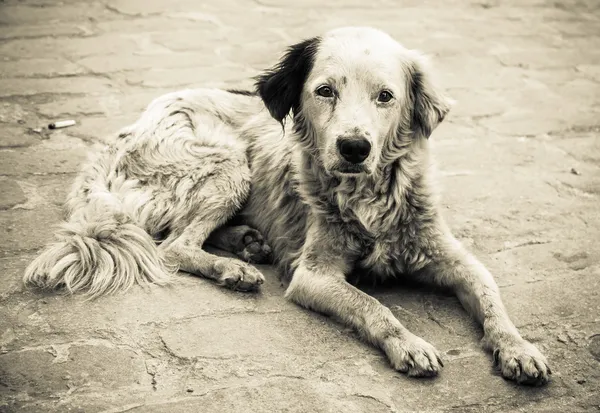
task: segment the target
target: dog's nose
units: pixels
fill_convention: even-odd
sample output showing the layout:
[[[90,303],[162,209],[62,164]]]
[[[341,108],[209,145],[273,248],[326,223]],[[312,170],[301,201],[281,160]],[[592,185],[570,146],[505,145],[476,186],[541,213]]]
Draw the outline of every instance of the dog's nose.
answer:
[[[338,149],[343,158],[350,162],[354,164],[358,164],[364,161],[369,155],[371,148],[371,144],[365,139],[339,139],[337,143]]]

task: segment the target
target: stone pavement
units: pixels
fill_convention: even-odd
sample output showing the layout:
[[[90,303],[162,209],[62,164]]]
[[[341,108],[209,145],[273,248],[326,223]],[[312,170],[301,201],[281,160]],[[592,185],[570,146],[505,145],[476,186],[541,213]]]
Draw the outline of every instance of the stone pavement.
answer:
[[[600,411],[600,3],[596,0],[328,0],[100,0],[0,0],[0,361],[0,412],[579,412]],[[547,353],[555,373],[551,385],[540,389],[518,387],[493,374],[490,357],[479,348],[480,329],[466,317],[456,298],[415,289],[371,292],[414,332],[433,343],[444,355],[447,364],[439,379],[413,380],[391,370],[380,352],[358,341],[353,333],[329,319],[305,311],[285,301],[274,271],[264,267],[268,280],[260,295],[225,291],[204,280],[184,275],[175,287],[135,291],[94,301],[26,291],[20,283],[25,266],[51,237],[52,227],[61,217],[61,203],[87,151],[133,120],[152,98],[169,91],[192,86],[247,87],[259,70],[272,65],[284,46],[341,25],[373,25],[387,31],[408,46],[431,54],[441,83],[458,102],[445,123],[434,133],[445,214],[456,235],[494,272],[506,304],[521,332]],[[39,134],[32,130],[58,119],[77,119],[78,126]]]

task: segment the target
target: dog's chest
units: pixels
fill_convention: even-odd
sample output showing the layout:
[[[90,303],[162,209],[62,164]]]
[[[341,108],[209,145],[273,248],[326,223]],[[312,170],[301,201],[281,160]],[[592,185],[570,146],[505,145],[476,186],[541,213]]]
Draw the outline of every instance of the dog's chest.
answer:
[[[375,208],[372,204],[363,200],[361,200],[352,205],[350,209],[355,219],[368,234],[379,234],[386,230],[383,223],[384,219],[382,212],[379,208]]]
[[[430,242],[423,239],[422,234],[430,232],[428,226],[424,223],[420,216],[410,209],[411,205],[391,205],[387,203],[372,202],[368,203],[358,202],[350,207],[351,214],[347,215],[347,228],[352,231],[360,246],[359,251],[359,256],[356,262],[356,269],[364,276],[379,279],[383,279],[413,271],[425,265],[430,255]]]
[[[398,274],[398,259],[402,259],[395,250],[395,244],[376,241],[366,247],[363,253],[364,254],[357,263],[356,269],[360,271],[362,276],[366,275],[380,279],[384,279]]]
[[[349,192],[350,187],[336,193],[334,197],[334,203],[338,210],[341,219],[352,227],[357,231],[369,237],[378,238],[385,235],[391,230],[390,225],[392,225],[391,215],[396,213],[397,208],[396,204],[392,206],[387,204],[385,198],[371,191],[356,185],[353,192]]]
[[[404,269],[404,258],[402,252],[402,229],[398,227],[399,222],[390,214],[398,214],[400,211],[391,211],[384,206],[373,202],[358,202],[350,207],[348,220],[349,228],[352,228],[360,243],[360,256],[356,266],[361,270],[379,278],[386,278],[396,274]]]

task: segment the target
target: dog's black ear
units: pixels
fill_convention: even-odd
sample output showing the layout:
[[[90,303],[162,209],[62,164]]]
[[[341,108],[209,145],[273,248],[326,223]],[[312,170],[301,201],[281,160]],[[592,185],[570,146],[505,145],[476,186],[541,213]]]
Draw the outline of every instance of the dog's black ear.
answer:
[[[428,138],[436,127],[442,122],[449,111],[454,101],[447,97],[433,85],[428,72],[427,65],[423,57],[417,55],[410,65],[409,70],[409,79],[411,100],[413,104],[411,120],[411,127],[415,134]]]
[[[320,38],[315,37],[289,47],[287,51],[276,66],[260,75],[256,79],[256,88],[265,105],[273,118],[282,123],[291,110],[295,113],[299,110],[301,94],[305,80],[312,69]]]

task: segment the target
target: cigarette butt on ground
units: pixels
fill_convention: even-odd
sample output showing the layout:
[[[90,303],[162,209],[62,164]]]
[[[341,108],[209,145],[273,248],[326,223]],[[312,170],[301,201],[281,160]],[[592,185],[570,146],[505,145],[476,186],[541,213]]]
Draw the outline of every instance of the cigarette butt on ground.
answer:
[[[52,123],[51,122],[48,126],[49,129],[56,129],[63,128],[75,125],[77,121],[73,120],[65,120],[63,121],[59,121]]]

